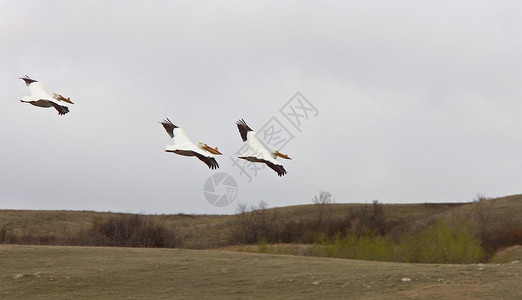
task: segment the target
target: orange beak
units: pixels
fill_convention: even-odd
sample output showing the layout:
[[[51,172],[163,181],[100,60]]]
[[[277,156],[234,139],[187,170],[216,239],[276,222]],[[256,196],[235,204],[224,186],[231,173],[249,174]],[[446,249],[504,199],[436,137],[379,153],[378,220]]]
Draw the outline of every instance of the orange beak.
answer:
[[[291,160],[291,159],[288,155],[280,153],[279,151],[275,151],[275,154],[280,157],[284,159],[288,159]]]
[[[218,151],[218,147],[213,148],[209,146],[206,143],[202,148],[211,153],[217,155],[222,155],[222,153]]]
[[[58,101],[63,101],[71,104],[75,104],[70,100],[70,97],[66,98],[64,97],[60,94],[55,94],[55,99],[60,100]]]

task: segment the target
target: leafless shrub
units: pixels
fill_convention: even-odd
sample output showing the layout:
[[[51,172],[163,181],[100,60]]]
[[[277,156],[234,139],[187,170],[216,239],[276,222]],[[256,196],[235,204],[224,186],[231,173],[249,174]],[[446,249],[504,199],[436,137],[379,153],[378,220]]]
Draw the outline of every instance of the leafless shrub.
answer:
[[[325,191],[320,191],[318,195],[314,196],[312,199],[317,211],[317,228],[321,228],[326,225],[331,219],[331,206],[334,202],[330,193]],[[324,221],[325,216],[327,219],[325,223],[325,219]]]
[[[256,243],[262,239],[266,241],[273,239],[272,234],[277,225],[275,222],[276,220],[276,216],[275,211],[269,211],[268,208],[269,207],[268,203],[264,201],[260,201],[257,205],[252,206],[249,211],[247,204],[238,203],[236,209],[238,213],[236,216],[237,218],[229,240],[235,244],[251,244]]]
[[[86,232],[80,233],[84,235],[79,237],[80,243],[98,246],[114,246],[137,247],[176,247],[178,243],[175,234],[161,225],[156,224],[152,219],[142,215],[127,215],[124,214],[112,217],[107,220],[102,220],[98,219],[93,221],[92,227]]]
[[[367,205],[362,206],[357,209],[353,209],[349,211],[348,218],[350,227],[353,233],[357,236],[363,235],[369,232],[372,232],[376,234],[383,235],[387,232],[386,226],[386,222],[383,205],[376,200],[374,200],[371,206]]]
[[[480,239],[482,246],[486,248],[492,252],[494,247],[489,240],[488,236],[493,215],[492,212],[492,203],[486,195],[478,192],[473,200],[474,203],[473,206],[474,217],[476,221],[478,234],[478,238]]]

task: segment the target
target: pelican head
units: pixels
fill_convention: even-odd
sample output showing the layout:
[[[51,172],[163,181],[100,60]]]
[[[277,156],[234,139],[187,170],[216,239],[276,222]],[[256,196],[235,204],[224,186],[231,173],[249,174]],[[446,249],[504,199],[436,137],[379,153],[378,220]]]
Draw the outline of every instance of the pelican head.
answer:
[[[75,104],[70,100],[70,97],[66,98],[60,94],[53,93],[53,98],[59,101],[63,101],[71,104]]]
[[[291,159],[288,155],[280,153],[279,151],[275,150],[273,150],[273,154],[276,156],[280,157],[284,159],[288,159],[291,160]]]
[[[198,142],[198,144],[200,148],[209,152],[215,155],[222,155],[222,153],[218,151],[218,147],[213,148],[207,145],[206,143]]]

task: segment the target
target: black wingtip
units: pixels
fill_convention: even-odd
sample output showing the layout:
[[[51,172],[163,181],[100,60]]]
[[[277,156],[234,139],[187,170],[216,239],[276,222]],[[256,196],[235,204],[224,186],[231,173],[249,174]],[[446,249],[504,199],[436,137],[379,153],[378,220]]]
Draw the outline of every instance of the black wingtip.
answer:
[[[245,119],[241,119],[237,121],[236,124],[236,125],[241,126],[246,126],[244,127],[249,128],[249,130],[251,130],[248,126],[244,120]]]
[[[213,158],[209,158],[209,165],[208,163],[209,169],[218,169],[219,167],[219,165],[215,158],[211,157]]]
[[[288,173],[287,172],[283,166],[278,164],[270,163],[272,162],[265,161],[265,164],[277,173],[281,178],[283,176]]]
[[[157,122],[164,125],[169,125],[173,127],[174,128],[179,128],[179,127],[175,125],[171,122],[169,118],[166,118],[160,122]]]
[[[236,124],[238,128],[243,141],[244,142],[248,141],[247,140],[247,132],[252,131],[253,131],[246,123],[243,119],[241,119],[237,121]]]
[[[68,107],[60,105],[52,101],[48,101],[48,103],[52,105],[57,111],[59,115],[64,115],[68,113],[69,113],[69,111]]]
[[[167,118],[160,122],[159,122],[164,128],[167,132],[172,139],[174,136],[174,129],[179,127],[173,124],[170,120],[170,119]]]
[[[218,163],[214,157],[209,157],[196,152],[194,153],[196,157],[207,165],[211,170],[220,168]]]
[[[278,175],[279,176],[281,177],[285,175],[286,173],[287,175],[287,171],[286,171],[283,166],[278,166],[280,167],[278,171],[276,171]]]
[[[24,81],[28,87],[31,83],[36,82],[38,81],[33,79],[32,79],[27,75],[24,76],[26,77],[20,77],[19,79],[25,80]]]

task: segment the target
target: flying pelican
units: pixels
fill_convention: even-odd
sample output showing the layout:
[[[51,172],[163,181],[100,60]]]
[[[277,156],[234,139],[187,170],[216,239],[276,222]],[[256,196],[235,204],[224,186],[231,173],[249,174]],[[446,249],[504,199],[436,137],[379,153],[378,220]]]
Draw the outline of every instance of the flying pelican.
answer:
[[[276,172],[277,172],[278,176],[284,176],[287,172],[281,164],[276,161],[276,158],[279,157],[286,159],[292,159],[287,155],[283,154],[278,151],[274,150],[269,150],[263,146],[257,137],[256,133],[249,127],[243,119],[236,122],[236,123],[243,141],[247,143],[248,149],[247,153],[241,154],[237,157],[252,162],[260,162],[265,164]]]
[[[33,79],[25,75],[25,77],[21,77],[20,79],[24,80],[30,91],[30,95],[22,97],[21,102],[25,103],[29,103],[35,106],[42,107],[46,108],[53,107],[58,111],[59,115],[64,115],[69,112],[68,107],[60,105],[53,101],[51,96],[46,93],[43,87],[43,83]],[[55,95],[54,99],[61,101],[73,104],[70,98],[66,98],[58,94],[53,94]]]
[[[160,122],[163,126],[169,135],[173,139],[174,145],[165,145],[165,152],[170,152],[181,155],[188,156],[196,156],[200,160],[204,162],[210,169],[215,169],[220,168],[216,160],[212,154],[221,155],[223,154],[218,151],[217,147],[213,148],[205,144],[200,142],[196,145],[186,136],[185,131],[181,128],[175,125],[167,118],[161,122]]]

